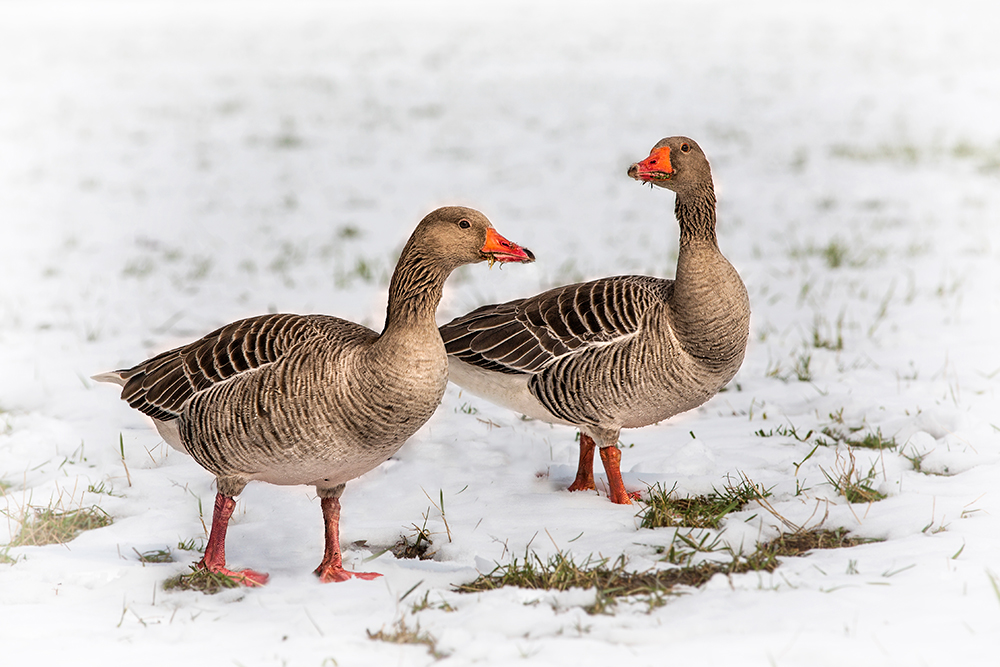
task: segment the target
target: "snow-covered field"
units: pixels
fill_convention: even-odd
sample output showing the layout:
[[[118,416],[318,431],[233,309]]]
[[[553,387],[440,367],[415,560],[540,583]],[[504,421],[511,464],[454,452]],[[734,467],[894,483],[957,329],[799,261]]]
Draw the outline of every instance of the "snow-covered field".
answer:
[[[6,665],[69,663],[83,665],[507,665],[995,665],[1000,648],[1000,347],[1000,9],[991,2],[418,2],[416,3],[1,3],[0,8],[0,475],[0,546],[9,543],[28,507],[101,507],[115,522],[62,545],[0,549],[0,662]],[[621,603],[608,614],[586,614],[593,595],[512,589],[461,595],[452,588],[530,551],[628,558],[629,569],[666,567],[655,547],[671,544],[675,529],[638,529],[637,507],[614,506],[602,495],[567,492],[578,448],[571,429],[529,422],[451,387],[435,417],[392,460],[346,488],[342,532],[347,567],[382,572],[381,580],[320,585],[311,573],[322,555],[322,521],[313,489],[251,485],[241,497],[227,542],[230,563],[271,573],[267,587],[209,595],[160,588],[198,558],[177,543],[203,539],[214,493],[212,476],[163,444],[149,422],[88,376],[134,363],[240,317],[274,311],[331,313],[380,328],[388,273],[415,222],[438,204],[465,204],[484,211],[503,234],[537,253],[534,266],[466,267],[451,278],[438,316],[442,323],[479,305],[583,278],[622,273],[672,274],[677,242],[672,193],[640,187],[624,171],[663,136],[696,138],[712,161],[719,198],[719,244],[745,279],[753,307],[751,345],[737,380],[705,407],[660,425],[622,434],[624,481],[634,491],[658,482],[687,496],[709,492],[741,474],[771,490],[771,512],[754,504],[725,521],[723,543],[749,548],[795,526],[841,528],[882,541],[787,560],[771,574],[721,575],[651,611],[645,603]],[[846,445],[813,447],[824,426],[893,437],[896,449],[855,449],[857,472],[887,499],[851,505],[828,483],[849,461]],[[426,521],[434,536],[434,560],[371,558]],[[393,631],[402,620],[435,638],[437,658],[424,645],[375,642],[365,632]],[[175,562],[145,565],[137,554],[170,548]]]

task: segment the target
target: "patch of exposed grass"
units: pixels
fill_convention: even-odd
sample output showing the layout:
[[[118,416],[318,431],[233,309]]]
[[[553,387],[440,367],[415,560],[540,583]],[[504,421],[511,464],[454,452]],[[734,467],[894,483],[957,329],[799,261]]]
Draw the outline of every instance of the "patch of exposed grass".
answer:
[[[653,528],[683,526],[698,528],[718,528],[725,516],[732,512],[742,510],[749,502],[770,496],[769,491],[751,481],[743,474],[735,485],[730,479],[721,491],[715,490],[711,493],[698,496],[681,498],[676,495],[676,485],[668,490],[657,484],[649,488],[645,498],[639,501],[646,506],[641,513],[641,528]]]
[[[543,561],[536,553],[526,554],[523,560],[515,558],[510,564],[497,566],[493,571],[455,589],[459,593],[483,592],[509,586],[524,588],[565,591],[573,588],[596,589],[596,602],[585,610],[589,613],[604,613],[621,598],[642,598],[652,607],[663,605],[677,586],[701,587],[717,574],[733,575],[751,572],[772,572],[780,566],[779,557],[799,557],[815,549],[844,548],[876,541],[869,539],[852,537],[845,528],[804,530],[782,535],[772,541],[759,545],[751,554],[737,553],[728,548],[716,549],[717,540],[705,548],[706,537],[694,541],[689,533],[686,537],[691,551],[728,551],[731,557],[728,561],[704,561],[694,564],[688,556],[676,559],[687,563],[683,566],[659,571],[633,572],[626,570],[627,561],[624,554],[611,563],[607,558],[588,557],[579,565],[572,556],[560,551]]]
[[[87,492],[102,495],[115,496],[114,489],[103,482],[99,482],[101,483],[88,485]]]
[[[510,564],[499,565],[491,572],[480,576],[474,581],[456,588],[457,592],[472,593],[498,589],[508,585],[523,588],[564,591],[574,588],[595,589],[597,595],[594,605],[586,608],[587,613],[602,613],[623,597],[643,597],[653,605],[662,604],[664,597],[677,585],[701,585],[715,573],[712,563],[654,572],[633,573],[626,570],[626,559],[623,555],[609,565],[609,559],[589,556],[581,564],[577,564],[572,556],[561,551],[544,561],[535,553],[526,554],[523,560],[515,558]]]
[[[163,547],[165,548],[143,552],[133,549],[138,557],[139,561],[144,564],[149,563],[166,563],[175,562],[171,550],[167,547]]]
[[[810,382],[813,378],[811,367],[812,357],[810,353],[804,351],[799,353],[794,362],[792,370],[786,373],[783,371],[780,363],[775,363],[773,366],[769,365],[766,375],[777,379],[783,382],[789,382],[794,378],[801,382]]]
[[[818,433],[810,429],[803,436],[793,424],[780,425],[768,430],[760,429],[754,433],[759,437],[770,437],[777,436],[790,437],[800,442],[809,442],[812,438],[817,445],[829,447],[841,444],[855,448],[881,450],[885,449],[894,450],[899,446],[894,436],[887,436],[882,433],[880,427],[861,434],[866,428],[865,424],[857,425],[850,425],[845,422],[842,409],[829,414],[831,423],[820,428]]]
[[[831,332],[825,320],[818,316],[815,318],[812,332],[812,347],[819,349],[825,349],[833,351],[842,351],[844,347],[843,331],[844,321],[844,316],[842,313],[834,325],[834,330]]]
[[[711,530],[705,530],[696,535],[694,529],[686,533],[675,531],[673,535],[669,546],[659,546],[655,547],[656,554],[663,554],[663,561],[680,566],[688,566],[692,564],[699,553],[714,553],[725,549],[720,547],[721,535]]]
[[[845,457],[838,452],[836,463],[836,469],[831,473],[820,467],[821,471],[833,488],[851,504],[876,502],[886,498],[886,494],[879,492],[872,486],[876,476],[874,464],[863,476],[857,468],[855,456],[853,450],[848,446]]]
[[[107,526],[112,523],[112,518],[97,505],[67,510],[51,508],[30,508],[16,519],[20,524],[20,530],[10,542],[10,546],[36,546],[70,542],[82,532]]]
[[[831,439],[828,441],[821,438],[816,439],[818,443],[825,446],[834,446],[840,442],[850,447],[879,450],[886,449],[894,450],[898,445],[894,437],[885,437],[878,427],[874,432],[870,431],[864,434],[859,438],[853,434],[863,430],[864,426],[848,427],[846,432],[842,429],[830,426],[821,429],[821,433]]]
[[[931,451],[918,452],[912,445],[908,453],[904,447],[899,452],[900,456],[909,461],[914,471],[922,474],[936,476],[948,476],[951,474],[949,469],[945,466],[941,471],[932,470],[925,468],[923,464],[924,460],[930,455]]]
[[[418,558],[422,560],[428,560],[433,558],[437,552],[430,550],[433,545],[432,532],[428,529],[427,524],[431,511],[431,506],[423,514],[423,523],[420,527],[412,523],[412,538],[403,535],[397,543],[389,549],[398,558]],[[448,542],[452,541],[451,533],[445,512],[445,507],[443,489],[440,489],[437,503],[425,490],[424,492],[443,522]]]
[[[807,431],[804,435],[799,434],[797,428],[792,424],[786,425],[779,425],[774,428],[769,430],[760,429],[754,433],[759,437],[771,437],[776,436],[790,437],[801,442],[807,442],[813,434],[812,430]]]
[[[411,538],[403,534],[399,540],[390,550],[396,558],[428,560],[433,558],[436,552],[431,550],[433,543],[431,534],[426,525],[427,520],[425,515],[424,524],[420,528],[416,524],[412,524],[413,532]]]
[[[453,612],[457,609],[451,605],[444,599],[437,603],[432,603],[430,600],[430,591],[426,591],[422,599],[414,603],[411,608],[411,613],[415,614],[426,609],[431,608],[447,612]]]
[[[191,566],[191,573],[181,574],[163,581],[163,589],[167,591],[178,590],[194,590],[209,594],[215,594],[225,589],[239,588],[241,584],[233,578],[220,573],[212,573],[207,570]]]
[[[10,556],[9,552],[11,547],[9,545],[0,550],[0,564],[7,564],[12,565],[17,562],[17,558]]]
[[[793,370],[793,372],[799,382],[807,382],[811,381],[813,377],[810,367],[812,358],[811,354],[802,353],[796,358]]]
[[[785,534],[763,545],[762,549],[772,552],[775,556],[794,557],[800,556],[813,549],[825,549],[846,548],[878,541],[874,539],[854,537],[844,528],[829,529],[818,529]]]
[[[381,629],[377,632],[366,631],[370,639],[389,643],[402,644],[420,644],[425,645],[432,656],[438,659],[446,656],[437,650],[437,640],[427,632],[421,631],[419,621],[413,629],[408,626],[404,618],[400,618],[391,630]]]
[[[204,553],[205,549],[204,540],[197,538],[192,538],[188,540],[179,541],[177,545],[178,549],[191,552]]]

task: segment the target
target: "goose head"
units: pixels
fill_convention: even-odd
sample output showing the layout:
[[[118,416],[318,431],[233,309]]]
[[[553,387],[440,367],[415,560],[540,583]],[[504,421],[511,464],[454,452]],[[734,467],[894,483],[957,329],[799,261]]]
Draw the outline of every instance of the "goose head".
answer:
[[[702,189],[706,183],[711,183],[711,171],[707,158],[696,142],[689,138],[680,136],[661,139],[652,149],[647,158],[630,166],[627,173],[631,177],[641,182],[669,189],[679,193],[694,189]]]
[[[423,219],[413,234],[412,241],[422,249],[424,256],[436,261],[449,268],[483,261],[507,263],[512,262],[529,263],[535,260],[533,252],[506,239],[495,230],[487,217],[477,210],[464,207],[452,206],[435,209]]]

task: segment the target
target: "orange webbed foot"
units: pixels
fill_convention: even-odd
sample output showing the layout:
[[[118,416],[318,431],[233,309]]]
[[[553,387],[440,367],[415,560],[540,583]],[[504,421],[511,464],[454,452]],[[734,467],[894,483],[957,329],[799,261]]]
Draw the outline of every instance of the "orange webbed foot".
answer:
[[[365,580],[372,580],[381,577],[383,574],[372,572],[359,572],[349,571],[341,567],[327,566],[329,567],[320,566],[315,571],[321,582],[326,583],[341,582],[346,581],[352,578],[357,578]]]
[[[204,559],[198,563],[196,567],[203,570],[226,577],[241,585],[248,587],[256,587],[265,585],[269,579],[269,574],[249,569],[235,571],[224,567],[207,565]]]

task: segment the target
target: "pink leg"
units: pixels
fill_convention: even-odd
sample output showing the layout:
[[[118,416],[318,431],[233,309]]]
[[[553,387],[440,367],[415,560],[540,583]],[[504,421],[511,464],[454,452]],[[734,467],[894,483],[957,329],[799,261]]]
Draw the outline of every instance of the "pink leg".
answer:
[[[323,513],[325,526],[325,551],[323,560],[315,572],[324,583],[345,581],[353,577],[369,580],[382,576],[378,573],[354,572],[345,570],[342,565],[342,559],[339,541],[339,530],[340,506],[339,497],[321,498],[321,505]]]
[[[621,476],[620,469],[621,452],[615,445],[600,448],[601,458],[608,478],[609,492],[609,498],[613,503],[620,504],[631,504],[633,496],[637,498],[638,494],[629,494],[625,489],[624,483]]]
[[[581,432],[580,435],[580,449],[578,469],[575,480],[569,487],[568,491],[592,490],[596,489],[593,474],[594,454],[595,444],[592,438]]]
[[[229,521],[235,509],[236,501],[232,497],[217,493],[214,507],[212,525],[208,543],[203,557],[196,566],[200,569],[206,569],[210,572],[224,575],[233,579],[246,586],[257,586],[265,584],[269,575],[251,570],[233,571],[225,568],[225,539]]]

